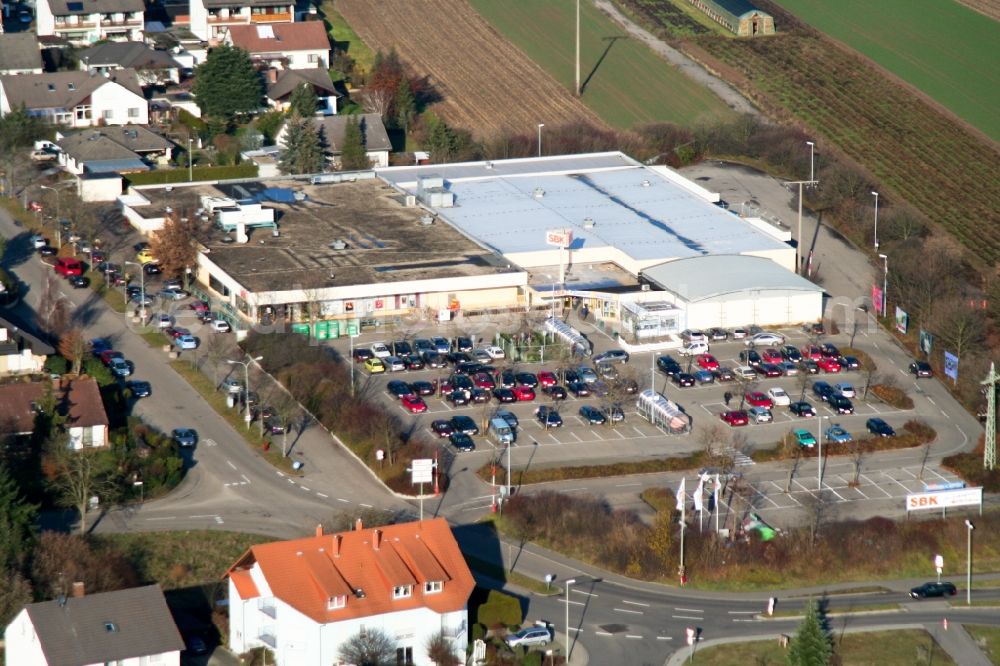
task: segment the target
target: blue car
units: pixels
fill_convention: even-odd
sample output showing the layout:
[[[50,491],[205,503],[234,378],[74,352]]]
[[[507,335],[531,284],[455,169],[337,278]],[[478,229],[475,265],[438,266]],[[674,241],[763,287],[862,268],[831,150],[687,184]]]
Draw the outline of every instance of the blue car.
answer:
[[[702,369],[704,370],[699,370],[693,373],[694,378],[698,384],[709,384],[714,383],[715,379],[715,375],[711,371]]]
[[[852,437],[851,434],[838,424],[834,424],[826,430],[825,434],[828,440],[833,443],[846,443],[852,441]]]

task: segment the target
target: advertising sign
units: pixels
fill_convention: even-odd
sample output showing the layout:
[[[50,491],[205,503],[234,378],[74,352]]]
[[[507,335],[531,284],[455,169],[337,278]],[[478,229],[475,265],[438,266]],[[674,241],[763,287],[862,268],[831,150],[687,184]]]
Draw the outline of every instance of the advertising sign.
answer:
[[[425,483],[429,483],[433,482],[433,477],[434,459],[414,459],[411,463],[411,482],[414,484]]]
[[[941,510],[963,506],[982,505],[983,487],[910,494],[906,495],[906,512],[924,510]]]
[[[920,329],[919,334],[919,349],[928,356],[931,354],[933,346],[933,335],[925,330]]]
[[[572,242],[572,231],[569,229],[559,229],[555,230],[546,230],[546,243],[549,245],[564,248],[568,247]]]
[[[944,353],[944,369],[945,375],[953,379],[953,381],[957,381],[959,358],[955,355],[946,351]]]
[[[908,314],[897,305],[895,313],[896,323],[896,328],[898,332],[905,335],[908,329]]]
[[[884,303],[883,302],[882,290],[879,286],[873,285],[871,293],[871,300],[876,313],[884,316],[883,307]]]

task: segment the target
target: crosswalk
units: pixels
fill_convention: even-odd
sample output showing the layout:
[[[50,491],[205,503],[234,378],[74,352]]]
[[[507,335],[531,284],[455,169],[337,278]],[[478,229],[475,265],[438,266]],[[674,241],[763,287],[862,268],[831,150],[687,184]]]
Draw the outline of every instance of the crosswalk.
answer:
[[[754,465],[756,463],[751,458],[743,453],[732,448],[721,449],[721,453],[732,460],[735,467],[746,467]]]

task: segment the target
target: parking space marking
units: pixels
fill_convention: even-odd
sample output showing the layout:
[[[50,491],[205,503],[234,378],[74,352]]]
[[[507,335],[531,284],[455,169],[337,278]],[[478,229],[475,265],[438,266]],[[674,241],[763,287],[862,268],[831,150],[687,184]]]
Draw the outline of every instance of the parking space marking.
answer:
[[[869,488],[875,488],[885,494],[886,498],[893,498],[892,494],[887,491],[866,475],[863,472],[860,476],[860,478],[867,482]]]
[[[577,440],[577,442],[583,442],[584,440],[582,439],[572,431],[567,431],[567,434],[571,436]]]

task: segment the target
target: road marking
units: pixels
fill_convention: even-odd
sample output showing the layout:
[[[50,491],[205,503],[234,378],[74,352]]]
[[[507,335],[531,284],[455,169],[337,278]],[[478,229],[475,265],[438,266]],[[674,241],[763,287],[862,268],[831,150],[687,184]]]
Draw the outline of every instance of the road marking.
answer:
[[[188,517],[194,519],[205,518],[213,518],[217,517],[216,514],[207,514],[203,515],[191,515]]]
[[[311,492],[311,489],[307,487],[299,485],[302,490],[307,492]]]
[[[340,502],[349,503],[349,500],[348,500],[341,498],[335,498]]]
[[[586,604],[583,602],[575,601],[571,600],[567,602],[564,598],[559,600],[560,603],[567,603],[570,605],[574,605],[583,606]]]
[[[743,615],[747,614],[751,615],[755,615],[759,612],[757,611],[728,611],[728,614],[735,615]]]
[[[360,506],[368,508],[373,508],[373,506],[369,504],[365,504],[363,502]]]
[[[644,614],[643,611],[634,610],[617,608],[613,608],[614,611],[633,614]]]
[[[644,433],[634,426],[632,426],[632,429],[637,433],[639,437],[643,437],[644,438],[648,436],[644,434]]]
[[[328,498],[329,496],[325,494],[321,493],[317,491],[316,494],[318,496],[324,498]]]
[[[700,613],[704,613],[704,610],[700,609],[695,609],[675,607],[674,608],[673,610],[678,611],[687,612]]]
[[[578,594],[596,598],[601,596],[595,593],[588,592],[574,588],[571,588],[572,592]]]
[[[204,445],[209,447],[213,447],[217,445],[217,443],[212,439],[206,439],[202,441]]]
[[[573,437],[578,441],[576,442],[583,442],[584,440],[582,439],[577,435],[571,431],[567,431],[566,435],[567,434]]]
[[[675,619],[683,619],[700,620],[704,620],[704,617],[700,616],[673,615],[671,617]]]
[[[283,477],[285,476],[285,474],[278,470],[275,470],[278,476]]]
[[[756,619],[744,618],[733,618],[734,623],[735,622],[754,622],[758,621]]]
[[[627,635],[624,637],[631,639],[642,639],[643,637],[639,635]]]
[[[171,516],[169,517],[159,517],[147,518],[144,520],[151,521],[160,521],[175,520],[176,518],[175,516]]]
[[[935,401],[929,395],[927,396],[926,396],[928,401],[932,404],[934,404],[936,405]]]
[[[599,631],[595,631],[596,636],[597,635],[604,636],[612,636],[612,634],[607,632]]]
[[[615,485],[615,487],[628,487],[641,486],[642,484],[637,482],[636,483],[618,484]]]
[[[246,484],[250,484],[251,483],[250,481],[245,475],[241,474],[241,476]]]
[[[644,607],[650,607],[650,604],[637,602],[626,600],[622,600],[622,603]]]
[[[239,469],[228,459],[226,461],[227,463],[234,471]]]
[[[942,409],[941,412],[945,417],[950,419],[951,418],[949,414]]]
[[[222,518],[220,516],[216,515],[215,518],[216,523],[219,524],[224,524],[224,522]]]
[[[666,636],[657,636],[656,639],[659,640],[672,640],[672,637]]]
[[[296,484],[296,482],[291,478],[287,478],[286,480],[291,484]]]

